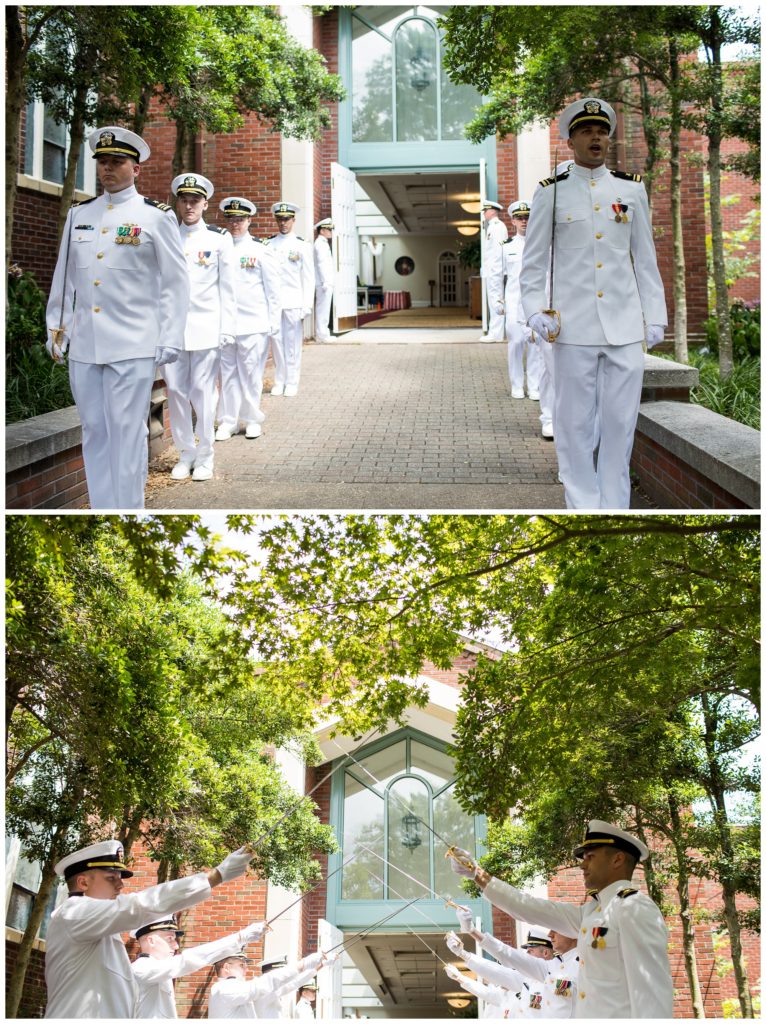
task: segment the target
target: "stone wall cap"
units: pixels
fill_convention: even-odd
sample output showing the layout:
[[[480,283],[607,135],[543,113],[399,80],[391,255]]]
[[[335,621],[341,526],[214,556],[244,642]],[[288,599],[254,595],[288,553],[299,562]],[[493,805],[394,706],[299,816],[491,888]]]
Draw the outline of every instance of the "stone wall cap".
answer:
[[[645,353],[644,366],[643,386],[658,388],[693,388],[699,384],[699,370],[695,367]]]
[[[675,455],[707,478],[751,508],[760,508],[760,455],[761,439],[759,431],[714,412],[702,406],[671,401],[642,402],[639,413],[637,430]]]
[[[6,457],[6,474],[78,446],[81,442],[81,422],[76,406],[72,406],[7,425],[5,433]]]

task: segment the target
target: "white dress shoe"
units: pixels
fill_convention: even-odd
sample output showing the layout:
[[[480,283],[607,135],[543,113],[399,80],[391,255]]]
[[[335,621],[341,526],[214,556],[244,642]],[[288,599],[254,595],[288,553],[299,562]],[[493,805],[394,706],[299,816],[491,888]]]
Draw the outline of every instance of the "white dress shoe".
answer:
[[[215,435],[215,441],[224,441],[230,439],[232,436],[232,430],[228,426],[222,425],[217,428]]]
[[[254,422],[248,422],[246,425],[245,436],[249,439],[253,439],[261,436],[262,431],[260,423]]]
[[[526,396],[523,388],[512,388],[511,395],[512,393],[512,398],[517,399],[522,399]]]
[[[530,391],[528,395],[528,399],[535,401],[539,401],[539,392],[537,391]]]
[[[285,388],[283,384],[275,384],[271,389],[270,394],[273,396],[283,396],[285,392]]]
[[[487,335],[482,335],[479,339],[480,342],[490,343],[497,342],[501,340]]]
[[[293,397],[297,396],[298,392],[298,385],[285,385],[284,390],[284,397]]]
[[[192,466],[188,463],[180,460],[171,470],[171,477],[176,480],[181,480],[189,478],[192,472]]]
[[[541,430],[542,437],[547,440],[553,440],[554,436],[552,422],[547,421],[542,423]]]
[[[212,467],[202,465],[195,468],[192,474],[192,480],[197,481],[204,481],[212,479],[213,475],[213,471]]]

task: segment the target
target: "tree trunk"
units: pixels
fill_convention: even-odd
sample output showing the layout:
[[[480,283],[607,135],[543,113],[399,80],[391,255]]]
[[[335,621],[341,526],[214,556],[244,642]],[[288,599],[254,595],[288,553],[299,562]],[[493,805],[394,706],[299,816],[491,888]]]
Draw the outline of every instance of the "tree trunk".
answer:
[[[6,271],[12,260],[12,238],[14,211],[19,167],[19,151],[21,115],[25,100],[24,89],[24,76],[26,61],[26,50],[20,16],[20,7],[10,5],[6,10],[6,97],[5,120],[5,205]]]
[[[650,177],[644,182],[650,207],[652,200],[652,182],[651,178],[658,159],[659,147],[659,136],[652,117],[651,100],[649,85],[643,66],[639,63],[638,69],[639,71],[638,80],[640,96],[642,123],[642,129],[647,147],[647,156],[643,172]]]
[[[732,878],[735,861],[735,857],[725,803],[725,786],[715,749],[715,743],[718,727],[717,711],[711,704],[707,695],[703,695],[701,699],[704,714],[705,728],[704,738],[709,774],[709,794],[714,812],[714,821],[717,829],[720,853],[717,873],[723,896],[723,919],[728,930],[734,974],[743,1018],[753,1018],[753,1007],[746,965],[742,949],[740,924],[736,906],[736,888]]]
[[[137,135],[142,135],[146,122],[153,90],[151,85],[143,87],[139,98],[135,106],[132,129]]]
[[[669,46],[671,118],[670,125],[671,204],[674,260],[673,278],[674,314],[673,332],[674,336],[674,353],[676,360],[682,363],[688,363],[687,306],[685,287],[686,276],[681,189],[682,185],[680,136],[681,130],[680,78],[677,40],[672,36],[668,42]]]
[[[721,202],[721,121],[723,114],[723,92],[721,58],[721,31],[720,16],[716,7],[710,7],[711,29],[710,51],[711,92],[711,107],[708,120],[708,167],[710,186],[710,209],[712,258],[719,345],[719,370],[721,379],[726,379],[731,375],[733,367],[733,354],[725,264]]]
[[[684,961],[691,996],[694,1018],[705,1018],[704,1002],[696,962],[696,948],[693,915],[689,895],[689,873],[685,847],[680,841],[674,841],[673,845],[675,850],[677,871],[676,878],[676,886],[679,898],[680,915],[682,930]],[[678,805],[674,797],[669,793],[668,802],[673,833],[673,837],[681,837],[683,832]]]
[[[172,171],[171,178],[174,178],[182,172],[186,151],[188,133],[185,124],[181,121],[176,121],[176,135],[173,159],[172,164]]]
[[[84,107],[81,101],[86,97],[77,95],[73,105],[73,116],[69,125],[70,139],[70,145],[58,214],[57,237],[60,244],[67,216],[73,202],[76,185],[77,166],[82,148],[85,124],[84,119]]]
[[[56,875],[53,867],[54,859],[53,855],[43,867],[40,887],[19,947],[17,959],[9,980],[6,997],[6,1017],[17,1018],[22,998],[25,978],[35,939],[56,881]]]

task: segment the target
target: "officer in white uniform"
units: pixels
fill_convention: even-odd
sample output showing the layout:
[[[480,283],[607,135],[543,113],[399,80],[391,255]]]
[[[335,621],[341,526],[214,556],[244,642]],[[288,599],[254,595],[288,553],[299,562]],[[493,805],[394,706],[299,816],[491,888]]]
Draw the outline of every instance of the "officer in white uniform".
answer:
[[[560,117],[560,130],[575,158],[570,171],[540,183],[533,200],[521,273],[522,301],[529,325],[545,338],[554,327],[553,319],[543,311],[551,304],[546,286],[553,228],[555,222],[553,308],[560,312],[561,325],[554,352],[556,384],[555,429],[560,472],[568,508],[627,509],[630,504],[629,462],[640,401],[644,367],[643,341],[650,347],[663,339],[667,316],[663,285],[658,271],[647,198],[640,176],[606,169],[605,159],[617,118],[609,104],[593,97],[571,103]],[[593,464],[594,418],[600,418],[600,442],[597,469]]]
[[[261,964],[262,975],[246,981],[248,958],[242,954],[226,958],[215,965],[217,980],[211,990],[208,1007],[208,1018],[254,1018],[277,1019],[281,1016],[280,1000],[290,992],[294,992],[302,985],[308,982],[323,962],[324,953],[318,952],[300,960],[295,966],[287,966],[285,960]]]
[[[448,977],[459,984],[465,991],[483,1001],[491,1008],[489,1012],[484,1012],[481,1017],[492,1019],[517,1019],[523,1016],[519,993],[512,993],[498,985],[494,985],[473,979],[459,970],[452,964],[446,964],[444,969]]]
[[[88,138],[104,194],[73,206],[67,217],[47,308],[48,351],[56,362],[69,350],[69,379],[82,424],[82,450],[91,509],[143,509],[148,460],[148,415],[156,366],[178,358],[189,301],[189,286],[175,220],[170,207],[141,196],[134,186],[142,165],[150,156],[150,148],[137,134],[112,125],[95,131]]]
[[[234,248],[231,236],[222,228],[204,223],[203,215],[214,190],[212,183],[199,173],[182,173],[172,180],[171,189],[178,199],[178,208],[181,219],[180,232],[191,288],[191,298],[184,339],[184,351],[178,361],[170,367],[166,375],[170,424],[179,460],[170,473],[174,479],[210,480],[213,475],[214,424],[217,401],[217,383],[221,345],[234,345],[237,332]],[[192,419],[192,409],[196,415],[197,444]]]
[[[525,398],[525,362],[527,393],[531,400],[538,401],[540,397],[540,377],[542,370],[542,357],[537,339],[527,325],[520,298],[519,279],[530,207],[525,201],[517,200],[507,208],[515,230],[514,235],[502,244],[502,273],[505,277],[504,307],[505,311],[505,332],[508,342],[508,363],[512,397],[518,399]]]
[[[249,234],[250,221],[257,211],[253,203],[242,197],[226,197],[219,205],[233,240],[236,271],[237,333],[235,344],[222,346],[220,357],[221,385],[218,406],[218,428],[215,436],[217,441],[226,441],[239,430],[239,419],[245,420],[245,437],[252,439],[261,436],[264,415],[260,408],[264,371],[268,353],[269,336],[279,333],[281,319],[280,268],[273,253],[266,245]]]
[[[323,343],[330,341],[330,331],[329,322],[334,283],[334,266],[332,250],[330,245],[334,225],[331,218],[326,218],[316,223],[317,236],[314,243],[315,271],[316,279],[316,309],[315,330],[316,342]]]
[[[502,275],[503,271],[502,245],[508,239],[508,230],[498,214],[503,209],[499,203],[487,199],[482,206],[484,215],[486,236],[481,269],[481,275],[486,281],[486,288],[489,319],[487,333],[478,340],[484,342],[504,341],[505,329]]]
[[[295,1005],[293,1017],[296,1019],[315,1019],[315,1006],[317,987],[315,982],[310,982],[300,987],[298,991],[298,999]]]
[[[452,869],[463,877],[473,877],[492,904],[514,917],[530,921],[577,940],[579,967],[577,1007],[574,1016],[582,1018],[673,1018],[673,987],[668,956],[668,931],[659,908],[650,898],[629,884],[636,863],[648,858],[649,848],[632,834],[602,820],[591,820],[584,841],[574,852],[581,860],[584,882],[593,895],[584,904],[578,905],[535,897],[492,877],[475,863],[466,851],[453,848]]]
[[[68,855],[55,865],[55,872],[66,880],[70,896],[52,913],[46,937],[45,975],[47,991],[46,1017],[85,1019],[113,1018],[122,1019],[136,1017],[138,986],[120,933],[146,924],[161,915],[187,909],[205,900],[215,886],[245,874],[253,852],[244,847],[228,856],[216,869],[154,886],[140,892],[122,894],[123,880],[133,875],[123,862],[123,847],[118,841],[110,840],[91,845]]]
[[[454,932],[448,932],[446,938],[446,943],[451,952],[462,959],[468,968],[485,981],[502,987],[508,991],[517,995],[519,1002],[517,1014],[521,1017],[534,1017],[541,1016],[542,1000],[542,986],[538,984],[530,984],[516,968],[492,961],[479,954],[472,954],[465,950],[462,942]]]
[[[279,229],[278,233],[270,238],[267,243],[279,260],[281,271],[282,315],[280,332],[272,337],[275,367],[275,382],[270,394],[277,396],[293,397],[297,395],[300,377],[303,336],[303,320],[313,309],[315,285],[314,256],[311,245],[294,233],[295,217],[300,208],[288,202],[274,203],[271,209]]]
[[[174,980],[210,966],[225,956],[238,955],[247,943],[260,941],[266,928],[263,922],[252,924],[231,935],[179,952],[178,939],[184,935],[172,917],[165,916],[130,932],[130,936],[139,942],[140,954],[132,965],[139,991],[137,1018],[145,1019],[177,1019],[174,989]]]
[[[514,968],[531,981],[542,997],[537,1007],[529,1015],[549,1018],[568,1018],[574,1016],[577,999],[577,982],[579,971],[576,947],[578,941],[555,932],[545,936],[540,929],[530,929],[526,942],[518,949],[502,942],[495,937],[479,931],[474,925],[469,911],[462,907],[458,914],[462,929],[503,965]]]

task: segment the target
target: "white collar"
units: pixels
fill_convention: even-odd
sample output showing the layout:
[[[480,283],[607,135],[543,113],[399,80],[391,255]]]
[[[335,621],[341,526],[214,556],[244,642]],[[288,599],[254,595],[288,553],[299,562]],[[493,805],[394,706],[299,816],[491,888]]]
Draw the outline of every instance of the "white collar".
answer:
[[[577,177],[592,179],[597,179],[609,174],[609,169],[603,164],[595,168],[584,167],[574,163],[572,163],[569,171]]]
[[[630,887],[631,882],[627,879],[621,879],[612,883],[599,892],[597,898],[597,902],[603,906],[609,903],[616,894],[623,889]]]
[[[180,222],[179,226],[182,232],[186,234],[191,234],[197,231],[205,230],[208,227],[202,218],[195,225],[188,226],[182,222]]]
[[[115,193],[104,192],[103,194],[107,203],[113,205],[118,205],[123,203],[138,196],[138,193],[135,185],[131,185],[126,188]]]

